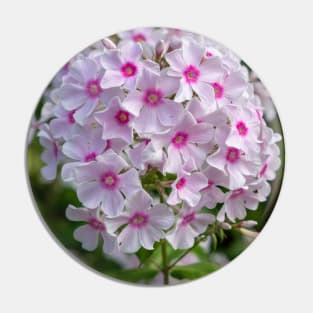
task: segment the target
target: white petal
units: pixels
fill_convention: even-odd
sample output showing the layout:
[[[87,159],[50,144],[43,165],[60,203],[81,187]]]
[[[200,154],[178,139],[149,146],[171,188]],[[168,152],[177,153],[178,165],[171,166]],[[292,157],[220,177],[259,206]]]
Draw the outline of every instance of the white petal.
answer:
[[[126,226],[122,231],[118,237],[118,245],[120,250],[125,253],[133,253],[139,250],[140,246],[138,230],[129,226]]]
[[[88,251],[92,251],[96,249],[98,244],[99,236],[99,232],[95,230],[92,228],[87,224],[82,226],[78,228],[74,231],[74,237],[76,240],[81,242],[84,249]]]

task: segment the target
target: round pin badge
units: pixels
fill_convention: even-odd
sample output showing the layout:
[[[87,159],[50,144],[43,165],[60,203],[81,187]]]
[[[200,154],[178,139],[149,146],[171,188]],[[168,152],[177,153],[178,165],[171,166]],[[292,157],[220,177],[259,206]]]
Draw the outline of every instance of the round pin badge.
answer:
[[[26,159],[27,176],[34,203],[46,227],[64,249],[78,261],[107,278],[148,286],[162,286],[186,283],[213,273],[236,258],[258,236],[274,209],[282,184],[284,164],[284,142],[280,121],[271,97],[264,85],[255,73],[240,57],[220,43],[198,34],[178,29],[156,27],[135,29],[106,37],[91,45],[76,55],[63,66],[52,79],[38,101],[30,124],[27,138]]]

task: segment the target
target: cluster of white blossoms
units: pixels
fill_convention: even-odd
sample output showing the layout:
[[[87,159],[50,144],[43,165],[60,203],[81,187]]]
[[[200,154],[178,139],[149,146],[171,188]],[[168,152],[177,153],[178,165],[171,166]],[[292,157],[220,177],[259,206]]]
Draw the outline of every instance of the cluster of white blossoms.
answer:
[[[248,70],[233,53],[204,37],[179,30],[146,28],[120,33],[111,39],[107,38],[98,42],[73,58],[57,75],[52,82],[39,120],[32,122],[43,149],[42,160],[45,164],[42,170],[43,177],[48,180],[56,179],[58,164],[62,181],[71,185],[83,207],[77,208],[70,204],[66,211],[67,218],[73,221],[85,221],[84,225],[75,230],[74,237],[81,242],[84,249],[91,251],[96,249],[102,235],[104,252],[108,254],[117,250],[126,253],[134,253],[142,247],[149,250],[153,249],[155,243],[164,238],[176,249],[187,249],[193,247],[196,238],[207,231],[209,225],[218,224],[226,229],[245,219],[247,210],[256,210],[260,202],[266,201],[271,189],[269,182],[274,179],[281,162],[277,142],[282,138],[268,127],[263,117],[263,109],[249,79]]]

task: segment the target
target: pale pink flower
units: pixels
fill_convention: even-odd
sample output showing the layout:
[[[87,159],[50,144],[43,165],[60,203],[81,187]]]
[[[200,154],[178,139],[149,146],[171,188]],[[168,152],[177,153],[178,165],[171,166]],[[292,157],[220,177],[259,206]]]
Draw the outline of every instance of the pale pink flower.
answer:
[[[164,163],[166,157],[164,151],[160,149],[154,149],[150,139],[144,139],[143,141],[138,143],[131,148],[127,152],[129,158],[131,162],[134,167],[141,171],[145,171],[149,166],[153,167],[158,168],[162,170]]]
[[[203,47],[191,40],[183,42],[182,49],[177,49],[167,54],[166,55],[166,60],[170,65],[170,69],[167,74],[180,79],[180,87],[175,97],[175,101],[181,102],[192,98],[193,90],[202,99],[210,103],[214,103],[215,96],[214,95],[214,89],[210,84],[219,80],[224,73],[219,57],[214,57],[204,60],[203,57],[205,52]]]
[[[276,176],[276,172],[277,172],[281,165],[281,160],[279,156],[279,150],[276,145],[272,145],[271,147],[273,152],[265,158],[265,162],[264,160],[258,175],[258,177],[264,180],[274,180]]]
[[[176,126],[166,133],[152,136],[152,143],[157,150],[163,147],[167,148],[167,159],[164,166],[164,172],[177,173],[183,165],[188,162],[191,166],[188,170],[199,169],[206,157],[205,149],[203,149],[196,144],[208,143],[212,138],[212,131],[211,126],[203,123],[198,124],[193,117],[190,112],[186,112],[184,116]]]
[[[219,106],[228,104],[233,102],[241,96],[243,92],[247,89],[248,83],[243,75],[240,70],[236,72],[231,72],[222,76],[219,80],[212,83],[211,84],[214,89],[215,98]]]
[[[74,232],[74,238],[78,241],[82,243],[82,248],[88,251],[92,251],[96,249],[99,243],[99,236],[101,236],[103,240],[103,252],[110,254],[114,249],[116,245],[116,238],[108,233],[105,226],[104,221],[104,216],[99,213],[98,209],[94,209],[92,210],[84,208],[77,208],[73,205],[69,205],[66,210],[66,217],[72,221],[83,222],[87,223],[77,228]]]
[[[174,216],[168,207],[162,204],[157,204],[152,207],[152,199],[145,191],[138,191],[127,202],[126,207],[126,211],[117,217],[107,219],[106,223],[108,230],[112,233],[116,232],[122,225],[124,227],[117,237],[118,245],[121,251],[127,253],[133,253],[137,251],[142,247],[149,250],[153,250],[154,243],[165,237],[163,230],[169,229],[172,225],[174,221]]]
[[[80,124],[84,124],[86,118],[92,114],[99,103],[108,103],[112,97],[120,95],[120,90],[116,88],[111,89],[103,88],[100,85],[102,74],[95,61],[87,58],[79,58],[70,65],[68,74],[63,81],[63,84],[60,88],[58,93],[60,98],[60,102],[67,111],[76,110],[72,117]]]
[[[121,139],[130,144],[133,140],[133,115],[122,107],[120,99],[116,97],[112,99],[108,108],[102,111],[95,114],[95,118],[101,125],[103,129],[102,138],[105,139]]]
[[[101,63],[105,71],[101,81],[101,88],[107,88],[118,87],[122,86],[126,88],[131,90],[136,88],[139,71],[141,66],[140,61],[142,53],[142,47],[138,43],[132,42],[125,42],[119,46],[119,49],[112,49],[104,52],[101,58]]]
[[[138,28],[131,30],[118,33],[118,36],[123,40],[130,40],[137,43],[148,42],[150,41],[151,34],[153,33],[154,29],[152,28]]]
[[[215,144],[224,143],[228,137],[231,130],[230,124],[230,120],[224,109],[218,109],[209,105],[204,101],[202,101],[194,97],[187,105],[187,110],[191,113],[198,123],[204,123],[210,126],[212,130],[213,136],[212,140],[207,148],[207,151],[211,151]]]
[[[200,190],[207,186],[207,179],[203,173],[199,172],[189,173],[183,170],[178,173],[177,178],[171,186],[172,190],[166,202],[171,205],[175,205],[180,203],[184,200],[189,206],[193,207],[197,205],[201,199],[201,195]]]
[[[133,193],[141,189],[141,184],[137,172],[134,168],[124,171],[129,167],[125,160],[110,149],[100,156],[98,156],[96,160],[85,165],[78,166],[75,171],[75,179],[78,184],[77,193],[79,199],[87,208],[95,208],[100,206],[107,215],[111,216],[115,216],[121,213],[124,206],[124,198],[122,192],[127,198]]]
[[[257,169],[259,164],[259,160],[250,160],[244,152],[237,148],[233,147],[220,146],[216,152],[208,156],[207,160],[208,164],[222,171],[229,176],[229,188],[233,190],[243,187],[246,182],[246,176],[256,176]]]
[[[223,171],[222,171],[210,166],[209,166],[201,172],[206,176],[207,181],[207,185],[201,190],[202,198],[202,203],[208,208],[215,208],[218,202],[219,203],[223,203],[224,201],[224,197],[225,197],[224,193],[219,187],[219,186],[226,187],[228,186],[228,178]]]
[[[61,174],[64,181],[70,181],[74,179],[74,174],[75,168],[81,165],[95,160],[97,156],[103,153],[107,147],[107,142],[101,138],[102,132],[101,127],[92,127],[84,126],[86,127],[77,126],[76,133],[73,137],[65,142],[62,148],[63,154],[74,161],[67,162],[63,165]]]
[[[226,145],[238,148],[248,153],[250,151],[258,153],[260,150],[260,143],[259,139],[260,131],[260,124],[256,112],[247,108],[239,108],[227,108],[228,115],[230,119],[231,125],[231,130],[229,135],[226,141]]]
[[[214,223],[215,219],[213,215],[206,213],[200,213],[199,211],[203,206],[190,207],[185,202],[182,208],[178,215],[178,218],[175,226],[172,230],[167,233],[166,238],[170,243],[174,249],[186,249],[191,248],[194,244],[195,238],[206,230],[209,225]]]
[[[60,161],[64,160],[64,156],[61,150],[61,145],[59,141],[52,137],[49,127],[45,123],[40,129],[38,133],[39,141],[44,150],[41,155],[41,159],[46,165],[41,169],[41,173],[44,178],[48,180],[55,180],[57,172],[57,167]]]
[[[177,80],[174,79],[147,69],[143,69],[141,80],[139,80],[138,87],[141,91],[134,91],[130,92],[122,104],[122,107],[137,117],[134,122],[134,127],[138,133],[151,133],[163,131],[171,126],[173,126],[178,122],[182,115],[183,109],[182,105],[167,98],[176,92],[178,87]]]
[[[50,128],[51,132],[55,138],[62,138],[66,140],[70,138],[72,135],[74,131],[77,126],[77,124],[74,117],[76,110],[67,111],[61,105],[55,107],[54,112],[55,118],[53,118],[50,122]]]
[[[230,191],[225,194],[225,200],[223,205],[218,214],[217,219],[220,221],[224,221],[226,215],[230,221],[234,222],[237,218],[241,220],[245,218],[247,209],[252,210],[256,210],[260,201],[264,201],[268,195],[270,191],[270,187],[268,183],[261,183],[257,185],[245,186],[236,190]]]

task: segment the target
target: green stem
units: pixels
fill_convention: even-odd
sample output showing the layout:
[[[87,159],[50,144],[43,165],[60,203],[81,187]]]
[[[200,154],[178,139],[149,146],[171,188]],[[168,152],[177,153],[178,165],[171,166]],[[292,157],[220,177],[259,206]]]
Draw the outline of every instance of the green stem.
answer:
[[[173,263],[168,266],[168,270],[170,270],[180,261],[196,247],[200,242],[204,240],[210,235],[213,233],[214,233],[214,227],[213,229],[209,229],[203,234],[202,234],[195,239],[194,245],[190,248],[184,251]]]
[[[161,243],[162,255],[162,259],[163,267],[162,265],[163,279],[164,285],[168,285],[169,283],[169,273],[168,260],[167,256],[166,241],[163,239]]]
[[[189,254],[189,252],[199,244],[202,239],[197,239],[192,247],[184,251],[172,264],[168,266],[169,271],[171,269],[180,261],[188,254]]]

